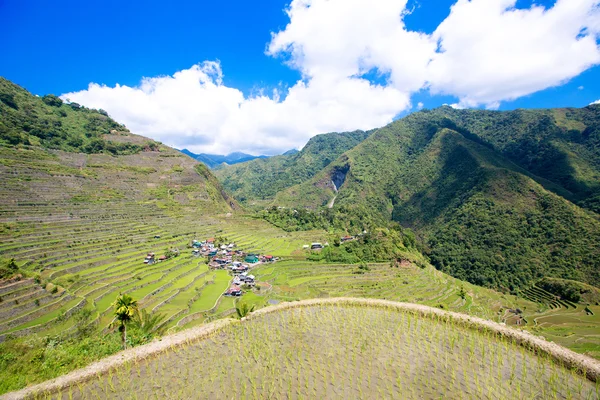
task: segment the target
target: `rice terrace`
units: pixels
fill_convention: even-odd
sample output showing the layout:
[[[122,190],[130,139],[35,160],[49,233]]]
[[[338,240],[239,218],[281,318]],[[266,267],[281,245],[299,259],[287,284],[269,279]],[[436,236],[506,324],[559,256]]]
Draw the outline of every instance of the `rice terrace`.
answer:
[[[85,370],[22,392],[30,398],[287,398],[466,398],[600,398],[600,364],[529,335],[483,320],[423,306],[366,299],[335,298],[288,303],[260,310],[238,322],[227,320],[174,336],[172,340],[144,352],[134,349],[109,363],[93,365]]]
[[[117,2],[0,2],[0,36],[4,39],[0,60],[0,399],[486,399],[600,399],[600,29],[600,0],[450,0],[443,2],[408,0],[364,0],[182,1],[166,4],[157,0]]]

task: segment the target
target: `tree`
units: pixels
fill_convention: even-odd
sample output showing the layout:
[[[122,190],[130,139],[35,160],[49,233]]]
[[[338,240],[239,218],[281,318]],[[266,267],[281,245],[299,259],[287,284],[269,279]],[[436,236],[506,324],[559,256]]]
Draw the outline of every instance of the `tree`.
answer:
[[[459,288],[458,295],[461,299],[465,300],[467,294],[463,286],[461,285]]]
[[[54,95],[50,94],[42,97],[42,101],[46,104],[50,106],[56,107],[60,107],[63,103],[63,101],[58,97]]]
[[[136,313],[132,321],[132,325],[138,329],[143,335],[148,336],[154,333],[160,335],[165,332],[166,326],[162,323],[166,316],[163,314],[150,314],[144,309],[143,309]]]
[[[16,263],[14,258],[11,258],[7,265],[7,269],[8,268],[16,272],[18,269],[18,267]]]
[[[133,319],[135,315],[138,311],[138,306],[137,301],[127,294],[122,294],[124,295],[119,295],[115,301],[112,305],[115,309],[114,314],[116,319],[119,324],[119,330],[122,335],[123,346],[126,350],[126,325]]]
[[[236,305],[236,310],[237,314],[240,319],[245,317],[250,313],[254,311],[255,307],[255,305],[250,306],[246,303],[245,302],[241,302]]]
[[[8,106],[16,110],[18,110],[18,106],[14,99],[14,95],[12,94],[4,93],[0,93],[0,101],[7,105]]]

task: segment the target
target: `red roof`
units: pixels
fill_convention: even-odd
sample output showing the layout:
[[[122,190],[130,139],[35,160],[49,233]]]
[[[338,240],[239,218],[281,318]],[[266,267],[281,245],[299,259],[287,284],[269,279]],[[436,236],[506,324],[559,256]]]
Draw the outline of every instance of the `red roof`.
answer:
[[[215,239],[214,238],[210,238],[206,240],[206,242],[211,243],[215,241]]]
[[[241,288],[239,286],[233,285],[232,287],[228,289],[228,292],[236,292],[241,291]]]

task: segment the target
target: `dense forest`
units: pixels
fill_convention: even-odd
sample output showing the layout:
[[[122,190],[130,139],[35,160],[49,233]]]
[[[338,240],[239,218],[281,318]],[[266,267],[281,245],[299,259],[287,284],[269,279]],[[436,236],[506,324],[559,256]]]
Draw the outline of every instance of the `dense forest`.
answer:
[[[300,152],[289,152],[283,155],[260,159],[234,165],[217,167],[214,172],[225,188],[233,194],[242,203],[250,204],[256,200],[272,200],[278,192],[291,186],[307,181],[337,158],[342,153],[352,148],[369,136],[370,132],[354,131],[355,132],[333,133],[318,135],[312,138]]]

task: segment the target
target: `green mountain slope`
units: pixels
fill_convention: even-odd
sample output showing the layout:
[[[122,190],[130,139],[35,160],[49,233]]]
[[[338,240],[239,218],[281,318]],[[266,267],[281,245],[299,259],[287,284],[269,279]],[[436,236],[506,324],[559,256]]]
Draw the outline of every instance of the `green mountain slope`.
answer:
[[[9,145],[16,145],[20,144],[38,146],[70,152],[121,154],[134,154],[144,150],[156,150],[159,144],[149,139],[139,140],[135,143],[121,140],[114,140],[106,134],[118,132],[129,132],[124,126],[111,119],[105,111],[85,108],[76,103],[65,104],[60,98],[53,95],[47,95],[40,98],[32,95],[24,89],[0,76],[0,142]]]
[[[506,112],[455,110],[445,106],[438,110],[462,129],[475,135],[492,148],[537,176],[548,179],[572,193],[572,198],[581,205],[597,212],[600,211],[600,106],[595,105],[579,109],[521,110]]]
[[[460,111],[444,108],[416,113],[376,131],[366,140],[341,156],[309,181],[280,192],[274,203],[279,205],[320,209],[328,206],[350,229],[376,227],[396,221],[417,231],[423,242],[423,247],[437,267],[458,277],[483,285],[512,290],[525,287],[543,276],[552,276],[583,281],[600,286],[600,221],[597,214],[582,209],[568,200],[585,203],[594,198],[597,158],[594,151],[598,136],[595,119],[598,109],[590,107],[570,113],[585,122],[570,119],[570,132],[550,116],[569,114],[560,110],[548,110],[491,114],[497,120],[524,113],[530,121],[526,125],[521,118],[514,130],[522,129],[519,135],[486,135],[476,128],[479,113],[484,121],[490,114],[486,111]],[[532,160],[553,159],[547,169],[506,149],[526,148]],[[562,157],[580,166],[569,171],[553,165]],[[561,147],[573,149],[568,157],[549,150]],[[538,139],[541,155],[536,153],[533,139]],[[513,132],[512,128],[503,126],[502,132]],[[482,131],[490,132],[497,122]],[[581,132],[581,140],[573,131]],[[580,186],[568,183],[585,182]]]
[[[251,161],[229,166],[217,167],[214,173],[226,189],[232,193],[239,201],[251,204],[257,200],[268,201],[272,200],[278,192],[293,185],[301,183],[311,178],[344,152],[352,148],[369,136],[370,132],[354,131],[355,132],[333,133],[318,135],[312,138],[300,152],[281,155],[263,159],[256,159]]]
[[[81,203],[97,207],[106,202],[153,202],[165,209],[173,210],[183,207],[193,207],[225,211],[237,206],[206,167],[175,150],[147,138],[130,133],[125,127],[111,119],[101,110],[92,110],[73,104],[65,104],[55,96],[36,97],[20,87],[0,77],[0,165],[3,181],[2,204],[17,204],[21,202],[52,202],[58,207],[61,203],[65,207]]]

